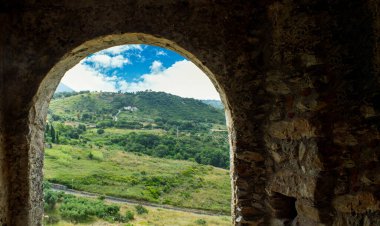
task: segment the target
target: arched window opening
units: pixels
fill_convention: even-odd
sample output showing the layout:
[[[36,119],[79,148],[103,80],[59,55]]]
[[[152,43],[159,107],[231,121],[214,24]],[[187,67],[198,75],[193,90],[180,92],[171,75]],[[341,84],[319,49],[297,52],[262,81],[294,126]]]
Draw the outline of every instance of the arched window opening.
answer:
[[[63,222],[86,223],[102,222],[143,224],[147,222],[159,222],[164,225],[184,225],[195,224],[230,225],[231,191],[229,167],[230,161],[228,134],[223,106],[217,91],[205,74],[191,61],[176,53],[167,49],[149,45],[135,44],[112,47],[89,55],[72,68],[66,72],[58,86],[50,103],[46,121],[45,135],[44,194],[46,224]]]

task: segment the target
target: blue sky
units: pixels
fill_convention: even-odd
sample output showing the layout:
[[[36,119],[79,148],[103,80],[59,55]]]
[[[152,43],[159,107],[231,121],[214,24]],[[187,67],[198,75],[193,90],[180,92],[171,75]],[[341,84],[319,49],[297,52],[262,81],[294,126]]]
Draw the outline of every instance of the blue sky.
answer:
[[[115,92],[119,91],[126,92],[144,91],[145,90],[162,91],[185,97],[189,97],[197,99],[219,99],[219,95],[206,75],[195,65],[190,61],[175,52],[159,47],[147,45],[123,45],[106,49],[90,55],[84,59],[65,74],[61,82],[76,91],[86,90]]]

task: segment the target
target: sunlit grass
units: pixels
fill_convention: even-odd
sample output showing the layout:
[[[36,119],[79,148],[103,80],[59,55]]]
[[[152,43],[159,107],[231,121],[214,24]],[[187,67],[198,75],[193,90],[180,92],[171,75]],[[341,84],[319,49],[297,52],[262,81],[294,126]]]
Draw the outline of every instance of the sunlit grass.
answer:
[[[102,194],[144,200],[157,203],[167,204],[185,207],[209,210],[226,213],[230,213],[230,182],[228,170],[214,167],[201,165],[194,162],[179,160],[174,160],[159,158],[143,155],[138,155],[117,150],[94,149],[64,145],[54,145],[53,148],[45,150],[45,165],[44,169],[45,179],[50,181],[72,186],[76,189]]]

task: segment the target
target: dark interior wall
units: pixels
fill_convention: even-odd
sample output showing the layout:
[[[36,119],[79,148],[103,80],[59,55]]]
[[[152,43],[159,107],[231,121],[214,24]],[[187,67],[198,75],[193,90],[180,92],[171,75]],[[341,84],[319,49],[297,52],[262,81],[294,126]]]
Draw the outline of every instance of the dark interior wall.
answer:
[[[6,1],[0,8],[0,41],[0,89],[3,97],[0,104],[0,223],[11,225],[39,225],[42,217],[42,200],[43,126],[49,99],[64,72],[88,54],[113,45],[132,43],[154,44],[173,49],[189,58],[208,74],[220,92],[227,108],[231,141],[231,164],[233,191],[233,222],[237,225],[283,225],[293,221],[303,225],[380,225],[379,130],[380,121],[379,56],[379,0],[327,1],[302,0],[266,1],[174,1],[169,0],[111,1],[30,1]]]
[[[362,1],[288,1],[273,3],[271,10],[274,19],[274,51],[275,55],[272,73],[267,74],[267,90],[274,95],[272,106],[273,117],[269,118],[266,143],[268,151],[272,156],[272,161],[267,161],[270,174],[267,190],[273,193],[277,192],[297,199],[295,204],[298,214],[296,221],[304,225],[315,225],[319,222],[329,225],[379,225],[379,199],[378,195],[379,185],[375,178],[378,173],[379,143],[378,131],[379,129],[377,96],[379,91],[378,72],[374,68],[374,61],[378,56],[374,55],[379,34],[374,33],[373,8]]]
[[[5,158],[5,151],[4,147],[5,143],[4,138],[3,112],[3,105],[2,105],[4,98],[0,98],[0,189],[0,222],[6,222],[7,220],[6,218],[8,214],[7,212],[8,208],[7,195],[8,194],[7,189],[7,167]],[[6,57],[6,55],[2,45],[0,45],[0,75],[1,73],[0,80],[0,93],[2,97],[4,97],[3,88],[3,84],[4,84],[3,80],[4,60]],[[1,44],[5,43],[3,35],[0,35],[0,42]],[[0,25],[0,31],[4,35],[4,27]],[[0,20],[4,19],[1,15]]]
[[[12,192],[7,194],[9,204],[7,216],[9,224],[13,225],[38,224],[41,218],[42,204],[41,182],[42,150],[42,130],[44,122],[44,114],[50,96],[63,73],[82,57],[90,53],[105,47],[123,43],[114,40],[115,36],[125,33],[142,33],[137,41],[171,47],[173,45],[160,40],[156,43],[151,40],[146,40],[145,33],[170,41],[188,51],[196,58],[198,65],[202,64],[215,74],[214,80],[220,83],[220,89],[224,88],[217,77],[228,77],[224,60],[234,47],[224,36],[229,28],[225,23],[238,24],[244,24],[248,21],[240,21],[241,15],[235,16],[227,6],[235,7],[233,3],[216,4],[204,1],[75,1],[52,2],[48,1],[21,1],[17,2],[9,2],[6,7],[2,7],[4,30],[7,35],[3,41],[2,46],[7,55],[3,60],[4,68],[2,75],[4,87],[2,91],[12,97],[4,100],[4,118],[6,122],[13,122],[4,124],[5,148],[7,172],[12,172],[6,179],[6,184]],[[91,48],[84,46],[78,51],[74,49],[90,40],[100,40],[97,48],[90,44]],[[251,13],[249,8],[244,9],[240,4],[236,4],[240,13],[247,15]],[[60,65],[58,69],[54,67],[58,63],[67,61],[69,65]],[[52,68],[56,72],[51,76],[46,76]],[[112,35],[105,38],[99,38],[108,35]]]

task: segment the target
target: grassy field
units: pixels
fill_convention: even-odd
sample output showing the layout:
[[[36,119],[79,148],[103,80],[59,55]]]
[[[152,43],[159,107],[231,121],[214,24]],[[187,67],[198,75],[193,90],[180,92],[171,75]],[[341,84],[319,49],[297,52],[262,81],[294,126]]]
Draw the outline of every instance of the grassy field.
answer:
[[[75,189],[114,196],[144,200],[156,203],[167,204],[183,207],[209,210],[230,214],[230,186],[229,171],[224,169],[202,165],[189,161],[164,159],[130,153],[118,150],[97,149],[54,144],[52,148],[45,149],[45,163],[44,172],[45,178],[49,181],[64,184]],[[158,213],[159,209],[151,212],[153,213],[157,212],[157,217],[163,217],[164,213]],[[141,225],[151,225],[145,224],[141,223]]]
[[[93,221],[85,223],[73,223],[68,221],[62,220],[55,224],[45,224],[51,226],[66,226],[83,225],[104,226],[121,226],[119,225],[131,226],[194,226],[206,225],[211,226],[224,226],[231,225],[231,218],[228,216],[210,216],[178,211],[152,207],[144,206],[148,211],[148,213],[140,215],[136,214],[135,205],[130,204],[128,205],[121,205],[121,213],[123,214],[128,211],[134,212],[134,219],[127,223],[112,223],[102,220],[98,219],[94,219]]]
[[[231,218],[228,216],[212,216],[202,215],[184,212],[171,210],[167,210],[158,208],[146,207],[149,211],[149,213],[145,215],[136,215],[135,220],[130,223],[136,225],[152,225],[163,226],[174,225],[178,226],[203,225],[214,225],[216,226],[231,225]],[[132,210],[131,206],[127,206],[126,209]],[[122,210],[125,208],[123,206]],[[201,222],[205,222],[204,224]]]

